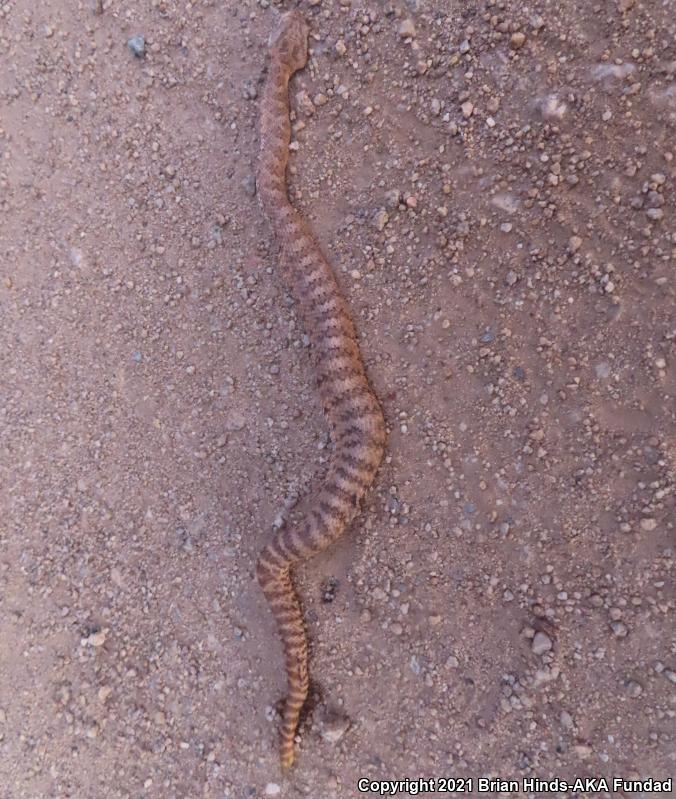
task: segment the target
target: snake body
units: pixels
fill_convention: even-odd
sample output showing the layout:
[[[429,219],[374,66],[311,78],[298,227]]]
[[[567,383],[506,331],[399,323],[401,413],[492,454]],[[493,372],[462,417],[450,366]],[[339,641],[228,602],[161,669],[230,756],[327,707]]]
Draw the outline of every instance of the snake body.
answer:
[[[258,198],[279,251],[278,263],[284,282],[299,305],[306,332],[309,336],[318,389],[334,446],[326,478],[309,503],[309,509],[299,524],[282,527],[262,551],[257,564],[257,579],[276,621],[285,654],[288,689],[281,725],[280,756],[282,768],[286,770],[293,764],[295,737],[300,714],[308,693],[307,641],[300,603],[292,582],[291,567],[325,549],[343,533],[358,511],[360,501],[370,486],[383,457],[386,438],[385,423],[381,407],[367,379],[352,320],[331,268],[297,210],[289,202],[286,187],[286,171],[291,130],[289,114],[288,84],[292,75],[306,65],[308,27],[303,16],[297,10],[284,15],[269,42],[269,67],[260,107],[260,152],[257,174]]]

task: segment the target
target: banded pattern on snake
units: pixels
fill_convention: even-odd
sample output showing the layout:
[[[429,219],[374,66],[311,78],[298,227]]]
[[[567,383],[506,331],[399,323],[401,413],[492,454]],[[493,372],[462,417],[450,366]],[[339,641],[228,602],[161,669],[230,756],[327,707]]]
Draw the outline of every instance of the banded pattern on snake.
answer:
[[[325,480],[312,499],[307,513],[299,525],[282,527],[262,551],[257,564],[257,578],[276,621],[284,650],[288,687],[281,728],[280,757],[284,771],[294,762],[294,743],[300,714],[308,693],[307,641],[300,603],[292,582],[291,567],[325,549],[344,532],[359,510],[360,501],[372,483],[383,456],[387,433],[381,407],[367,379],[352,320],[333,272],[297,210],[289,202],[286,189],[286,171],[290,138],[288,84],[292,75],[306,65],[308,26],[300,11],[284,14],[269,43],[269,69],[260,107],[260,152],[257,174],[258,197],[279,250],[278,262],[283,280],[298,303],[311,347],[321,401],[329,423],[334,448]]]

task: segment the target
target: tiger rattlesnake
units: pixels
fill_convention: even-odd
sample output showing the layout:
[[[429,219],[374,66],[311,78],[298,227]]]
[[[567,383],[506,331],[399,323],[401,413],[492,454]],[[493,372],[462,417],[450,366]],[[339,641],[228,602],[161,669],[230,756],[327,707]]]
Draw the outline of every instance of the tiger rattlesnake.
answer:
[[[309,509],[299,525],[281,527],[261,553],[257,565],[257,578],[276,621],[285,654],[288,686],[281,727],[280,757],[283,770],[290,768],[294,759],[294,741],[300,714],[308,693],[307,642],[301,608],[291,578],[291,566],[324,550],[342,534],[358,512],[359,503],[370,486],[383,457],[386,435],[383,412],[366,376],[353,324],[332,270],[314,240],[304,220],[288,200],[285,177],[290,139],[288,84],[292,75],[306,65],[308,25],[299,11],[284,14],[269,43],[269,69],[260,107],[260,152],[257,174],[258,197],[279,249],[278,261],[284,282],[299,305],[305,328],[310,340],[321,402],[328,420],[334,447],[326,478],[310,502]]]

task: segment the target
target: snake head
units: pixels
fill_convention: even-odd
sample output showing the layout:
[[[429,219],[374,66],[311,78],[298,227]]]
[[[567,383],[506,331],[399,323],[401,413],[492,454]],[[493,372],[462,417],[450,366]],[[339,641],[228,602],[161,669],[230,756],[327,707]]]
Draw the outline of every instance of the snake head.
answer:
[[[277,27],[271,35],[268,44],[272,55],[280,59],[289,69],[291,73],[303,68],[307,61],[307,40],[309,28],[302,14],[298,11],[292,11],[283,14]]]

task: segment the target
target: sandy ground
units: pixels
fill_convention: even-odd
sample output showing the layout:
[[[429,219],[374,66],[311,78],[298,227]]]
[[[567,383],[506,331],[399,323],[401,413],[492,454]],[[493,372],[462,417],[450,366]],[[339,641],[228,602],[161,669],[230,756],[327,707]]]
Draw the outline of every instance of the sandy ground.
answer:
[[[673,513],[676,22],[670,0],[492,2],[316,0],[302,4],[312,25],[312,59],[291,87],[296,116],[290,179],[294,201],[311,222],[352,308],[370,375],[383,402],[391,432],[388,456],[362,515],[339,545],[298,572],[312,644],[313,701],[302,727],[298,763],[289,779],[281,776],[276,755],[277,706],[285,685],[277,633],[254,578],[255,558],[282,512],[304,496],[325,467],[329,446],[296,308],[275,271],[274,248],[255,198],[258,98],[275,10],[268,2],[0,0],[0,791],[2,799],[150,797],[360,797],[356,781],[429,777],[668,777],[674,773]]]

